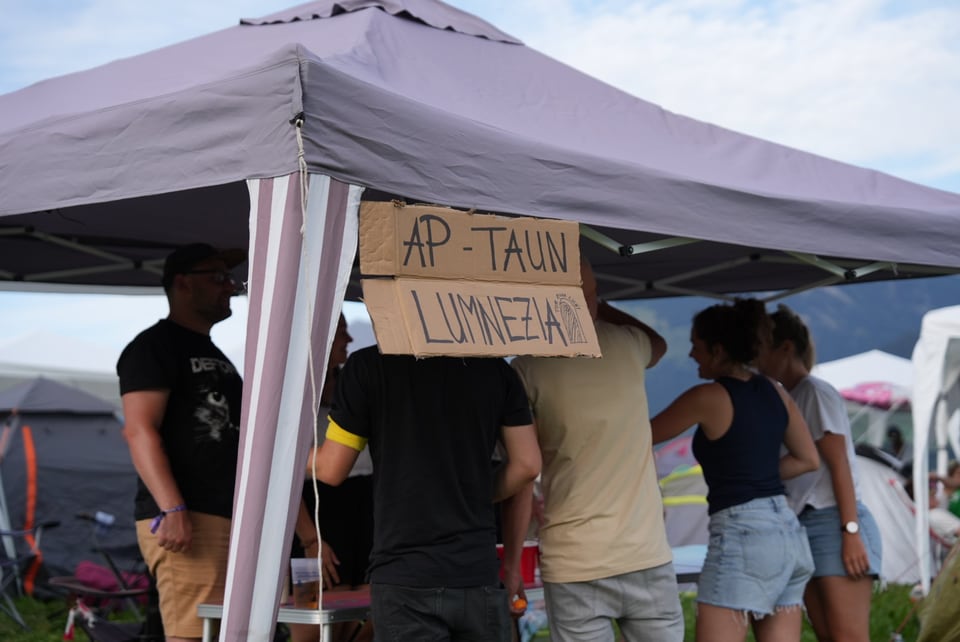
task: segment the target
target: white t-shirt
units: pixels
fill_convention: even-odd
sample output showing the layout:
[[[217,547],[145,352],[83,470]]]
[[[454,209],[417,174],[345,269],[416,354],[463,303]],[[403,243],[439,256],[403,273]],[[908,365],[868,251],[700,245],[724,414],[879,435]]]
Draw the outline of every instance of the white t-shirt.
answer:
[[[809,428],[814,441],[817,442],[828,433],[838,434],[844,437],[847,457],[852,475],[856,500],[860,501],[857,464],[848,416],[843,399],[837,390],[828,383],[814,376],[806,376],[790,392]],[[798,514],[807,504],[817,509],[831,507],[836,505],[830,470],[826,463],[821,460],[820,468],[785,482],[789,506]]]
[[[960,530],[960,519],[947,510],[939,507],[929,509],[929,525],[932,530],[951,547],[958,541],[958,530]]]

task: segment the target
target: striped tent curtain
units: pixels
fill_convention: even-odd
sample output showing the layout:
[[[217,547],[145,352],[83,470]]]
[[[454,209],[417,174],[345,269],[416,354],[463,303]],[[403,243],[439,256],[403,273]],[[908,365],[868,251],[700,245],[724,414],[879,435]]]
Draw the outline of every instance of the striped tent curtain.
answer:
[[[226,590],[220,640],[268,642],[272,637],[308,451],[313,442],[319,394],[329,351],[357,247],[357,218],[362,189],[321,175],[293,174],[284,177],[248,180],[250,196],[249,311],[246,334],[241,438]]]

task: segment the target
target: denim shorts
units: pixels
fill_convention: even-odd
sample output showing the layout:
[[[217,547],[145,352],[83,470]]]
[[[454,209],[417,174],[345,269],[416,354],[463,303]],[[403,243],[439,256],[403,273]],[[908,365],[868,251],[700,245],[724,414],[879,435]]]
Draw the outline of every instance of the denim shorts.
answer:
[[[804,589],[813,571],[813,562],[806,534],[783,495],[759,498],[718,511],[710,516],[708,549],[698,585],[697,602],[744,612],[757,617],[773,614],[779,609],[803,605]]]
[[[814,577],[833,576],[847,576],[842,557],[842,541],[844,536],[841,529],[841,521],[838,508],[834,506],[821,509],[806,508],[799,516],[800,521],[806,530],[815,565]],[[878,527],[872,515],[866,507],[858,501],[857,506],[858,521],[860,525],[860,534],[868,554],[870,565],[869,575],[879,577],[881,572],[882,542]]]

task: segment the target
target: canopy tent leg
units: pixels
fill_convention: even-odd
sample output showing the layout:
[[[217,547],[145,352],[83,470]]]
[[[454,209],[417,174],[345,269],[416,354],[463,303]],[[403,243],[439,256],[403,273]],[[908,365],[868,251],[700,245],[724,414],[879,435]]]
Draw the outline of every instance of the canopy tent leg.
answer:
[[[244,400],[241,422],[241,439],[221,639],[268,642],[272,637],[284,573],[283,562],[287,560],[306,459],[316,425],[316,410],[326,362],[356,251],[358,231],[357,219],[362,189],[324,176],[309,174],[307,198],[301,195],[301,174],[283,177],[247,181],[251,193],[249,280],[249,306],[244,365]],[[286,524],[282,530],[271,525]]]

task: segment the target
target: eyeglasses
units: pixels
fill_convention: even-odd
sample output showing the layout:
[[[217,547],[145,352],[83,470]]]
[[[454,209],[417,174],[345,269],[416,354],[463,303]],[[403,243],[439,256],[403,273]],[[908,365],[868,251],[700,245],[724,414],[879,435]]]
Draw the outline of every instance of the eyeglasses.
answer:
[[[207,269],[203,270],[192,270],[183,273],[186,274],[210,274],[214,283],[218,284],[231,283],[235,284],[236,280],[229,271],[216,269]]]

